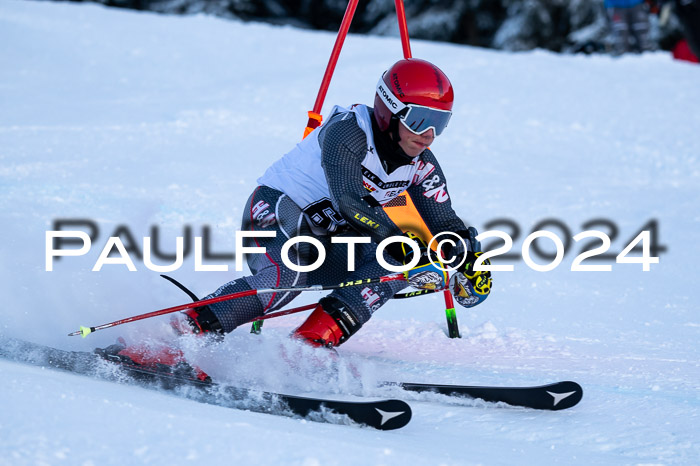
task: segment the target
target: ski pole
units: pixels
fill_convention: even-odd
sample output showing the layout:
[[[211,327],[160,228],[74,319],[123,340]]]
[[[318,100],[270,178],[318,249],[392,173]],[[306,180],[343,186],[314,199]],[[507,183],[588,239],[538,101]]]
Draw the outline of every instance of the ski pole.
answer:
[[[254,318],[247,323],[252,323],[250,333],[260,334],[262,329],[263,321],[272,318],[279,317],[311,309],[315,307],[317,303],[306,305],[299,307],[281,311],[277,311]],[[391,299],[404,299],[442,291],[441,289],[420,289],[418,290],[395,294]]]
[[[248,322],[251,323],[292,314],[312,309],[318,305],[318,303],[313,303],[294,308],[275,312],[274,312],[257,317]],[[420,290],[404,293],[398,293],[393,296],[392,299],[396,299],[409,298],[442,291],[437,289],[422,289]]]
[[[389,275],[380,277],[355,280],[333,285],[325,285],[295,286],[283,288],[271,288],[247,290],[239,292],[180,305],[118,320],[113,322],[92,327],[80,326],[79,330],[68,334],[68,336],[75,336],[80,335],[84,338],[91,333],[100,330],[136,321],[180,311],[194,307],[203,306],[234,299],[268,293],[287,292],[319,291],[332,290],[346,287],[376,283],[381,283],[399,280],[405,281],[406,279],[402,273]]]
[[[249,321],[249,323],[253,323],[260,322],[264,320],[279,317],[296,313],[315,308],[317,305],[317,303],[313,303],[302,306],[294,308],[281,311],[274,312],[257,317]],[[254,332],[251,331],[251,333],[256,333]]]

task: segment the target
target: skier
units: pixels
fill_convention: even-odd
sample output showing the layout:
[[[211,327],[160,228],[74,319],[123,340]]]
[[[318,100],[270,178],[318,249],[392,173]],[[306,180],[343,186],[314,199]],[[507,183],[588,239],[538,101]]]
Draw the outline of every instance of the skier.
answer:
[[[458,302],[467,307],[475,306],[487,298],[491,288],[491,273],[473,270],[474,259],[480,254],[475,228],[468,229],[452,208],[444,174],[429,146],[443,133],[450,119],[453,102],[453,88],[447,76],[434,64],[420,59],[405,59],[397,62],[382,75],[377,85],[373,108],[357,104],[347,109],[334,106],[326,123],[312,132],[293,149],[267,169],[245,205],[241,230],[255,232],[275,232],[275,237],[251,237],[245,246],[265,247],[265,254],[250,254],[246,256],[252,275],[226,283],[206,298],[253,289],[335,283],[382,276],[388,273],[374,257],[378,244],[389,236],[400,236],[416,239],[415,235],[403,231],[392,221],[381,207],[407,190],[431,233],[453,232],[465,239],[443,253],[465,263],[452,276],[450,286]],[[339,289],[322,298],[305,322],[292,335],[315,346],[336,347],[355,334],[395,293],[406,287],[405,281],[390,281],[366,286],[352,286]],[[177,327],[182,332],[222,335],[251,320],[288,304],[299,292],[280,292],[242,298],[187,310]],[[282,248],[286,241],[299,235],[312,236],[321,242],[328,256],[316,270],[301,273],[285,266],[282,260]],[[408,283],[416,287],[444,288],[447,278],[439,259],[420,241],[420,262],[404,274]],[[317,249],[304,241],[289,249],[290,261],[303,266],[316,263]],[[385,260],[393,265],[408,264],[415,251],[401,242],[395,242],[386,248]],[[332,239],[365,236],[368,242],[354,245],[356,261],[354,269],[348,263],[348,246],[331,243]],[[116,347],[118,353],[142,364],[150,363],[140,349]],[[165,359],[177,362],[179,357]]]
[[[650,27],[649,16],[646,4],[644,0],[605,0],[604,4],[608,12],[612,24],[613,40],[613,54],[618,56],[632,50],[630,46],[629,39],[630,33],[634,39],[634,50],[640,53],[647,51],[652,50],[652,44],[649,35]]]

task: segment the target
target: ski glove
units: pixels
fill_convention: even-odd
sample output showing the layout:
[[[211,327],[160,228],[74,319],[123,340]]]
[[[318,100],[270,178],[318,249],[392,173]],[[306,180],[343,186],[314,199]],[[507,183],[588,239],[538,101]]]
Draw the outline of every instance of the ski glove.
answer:
[[[418,289],[444,289],[448,281],[448,275],[444,266],[435,253],[427,247],[426,243],[421,238],[410,232],[406,232],[406,236],[417,243],[419,247],[420,260],[416,266],[404,272],[404,275],[409,285]],[[407,264],[413,260],[415,252],[408,244],[400,243],[403,251],[403,264]]]
[[[469,251],[465,262],[452,276],[449,283],[450,289],[456,301],[461,305],[468,308],[474,307],[484,301],[490,293],[492,284],[491,273],[488,271],[474,271],[474,264],[482,253]],[[490,260],[484,259],[482,265],[490,265]]]

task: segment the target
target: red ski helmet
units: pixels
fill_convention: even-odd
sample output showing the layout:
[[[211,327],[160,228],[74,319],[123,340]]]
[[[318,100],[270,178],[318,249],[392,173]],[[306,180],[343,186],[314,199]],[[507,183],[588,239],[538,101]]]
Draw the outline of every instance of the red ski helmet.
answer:
[[[398,119],[408,129],[417,134],[421,134],[432,128],[436,136],[441,134],[449,121],[454,98],[452,85],[446,75],[436,66],[425,60],[411,58],[398,61],[382,75],[377,85],[374,104],[374,115],[381,131],[386,131],[390,126],[392,118]]]

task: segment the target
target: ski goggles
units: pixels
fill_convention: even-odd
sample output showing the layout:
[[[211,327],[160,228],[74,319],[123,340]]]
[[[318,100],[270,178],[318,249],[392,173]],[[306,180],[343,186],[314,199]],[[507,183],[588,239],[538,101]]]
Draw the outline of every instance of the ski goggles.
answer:
[[[436,136],[441,135],[449,122],[452,112],[447,110],[442,110],[415,104],[405,104],[398,99],[384,82],[383,78],[380,78],[377,87],[377,93],[386,106],[398,117],[401,122],[407,129],[415,134],[421,135],[432,128]]]

